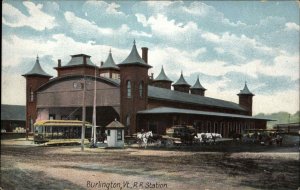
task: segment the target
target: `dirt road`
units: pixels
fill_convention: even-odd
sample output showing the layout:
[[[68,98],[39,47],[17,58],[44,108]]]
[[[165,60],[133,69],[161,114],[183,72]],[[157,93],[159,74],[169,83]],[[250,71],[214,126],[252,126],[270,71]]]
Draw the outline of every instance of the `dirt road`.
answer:
[[[230,151],[224,152],[208,151],[175,150],[157,150],[132,148],[120,149],[92,149],[86,148],[84,152],[80,152],[80,147],[52,147],[36,146],[25,140],[6,140],[1,142],[1,188],[6,189],[102,189],[112,190],[119,189],[297,189],[299,185],[299,154],[296,148],[291,148],[285,147],[272,149],[257,147],[260,152],[253,151],[253,147],[248,152],[247,147],[244,152]]]

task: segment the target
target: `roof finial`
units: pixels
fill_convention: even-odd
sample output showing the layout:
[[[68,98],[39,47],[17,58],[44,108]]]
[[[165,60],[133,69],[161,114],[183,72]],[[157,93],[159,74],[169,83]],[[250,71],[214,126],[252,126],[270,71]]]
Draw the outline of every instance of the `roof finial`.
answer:
[[[134,44],[135,46],[136,42],[134,38],[133,44]]]
[[[37,61],[39,61],[39,57],[37,53],[37,59],[36,57]]]
[[[247,85],[247,81],[245,81],[245,85]]]
[[[110,47],[109,53],[111,53],[111,49]]]
[[[181,69],[181,75],[183,75],[183,71]]]

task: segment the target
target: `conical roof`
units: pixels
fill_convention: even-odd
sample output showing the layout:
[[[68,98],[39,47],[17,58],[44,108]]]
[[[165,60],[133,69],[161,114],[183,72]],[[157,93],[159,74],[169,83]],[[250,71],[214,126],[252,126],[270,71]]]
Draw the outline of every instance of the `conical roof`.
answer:
[[[250,91],[247,86],[247,84],[245,81],[245,85],[242,91],[241,89],[240,92],[238,95],[250,95],[254,96],[254,94],[250,92]]]
[[[181,85],[190,86],[185,80],[183,76],[183,75],[182,71],[180,77],[178,80],[178,81],[173,84],[173,86],[177,85]]]
[[[48,77],[52,77],[52,76],[48,74],[44,71],[40,65],[39,61],[39,57],[37,55],[36,61],[33,67],[30,71],[23,75],[24,76],[36,75]]]
[[[196,81],[195,84],[190,88],[193,89],[199,89],[206,90],[201,84],[199,80],[199,76],[198,76]]]
[[[162,66],[160,74],[153,80],[158,81],[171,81],[172,82],[166,75],[164,71],[164,70],[163,66]]]
[[[102,66],[101,65],[100,69],[105,68],[111,68],[118,69],[120,68],[116,65],[112,56],[111,50],[110,49],[109,54],[106,60]]]
[[[146,63],[140,56],[138,52],[135,44],[135,40],[134,40],[132,49],[130,53],[126,59],[124,61],[119,64],[119,66],[123,65],[127,65],[134,64],[148,67],[152,67]]]

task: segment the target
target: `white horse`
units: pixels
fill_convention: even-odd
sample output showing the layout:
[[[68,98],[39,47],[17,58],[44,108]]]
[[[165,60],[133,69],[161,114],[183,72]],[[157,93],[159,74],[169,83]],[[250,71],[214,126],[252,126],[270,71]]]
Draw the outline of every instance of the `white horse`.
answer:
[[[147,146],[149,137],[153,137],[152,131],[147,131],[149,132],[141,133],[137,133],[137,138],[140,144],[140,147],[143,143],[144,144],[146,149]]]

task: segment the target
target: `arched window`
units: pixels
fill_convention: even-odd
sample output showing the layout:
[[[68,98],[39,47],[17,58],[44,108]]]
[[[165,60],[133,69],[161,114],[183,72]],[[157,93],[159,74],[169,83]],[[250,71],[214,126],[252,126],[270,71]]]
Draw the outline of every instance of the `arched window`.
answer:
[[[143,81],[141,81],[139,85],[139,96],[142,97],[143,97]]]
[[[131,83],[128,79],[126,86],[127,86],[127,97],[130,98],[131,98]]]
[[[30,87],[30,101],[33,102],[34,100],[34,93]]]

